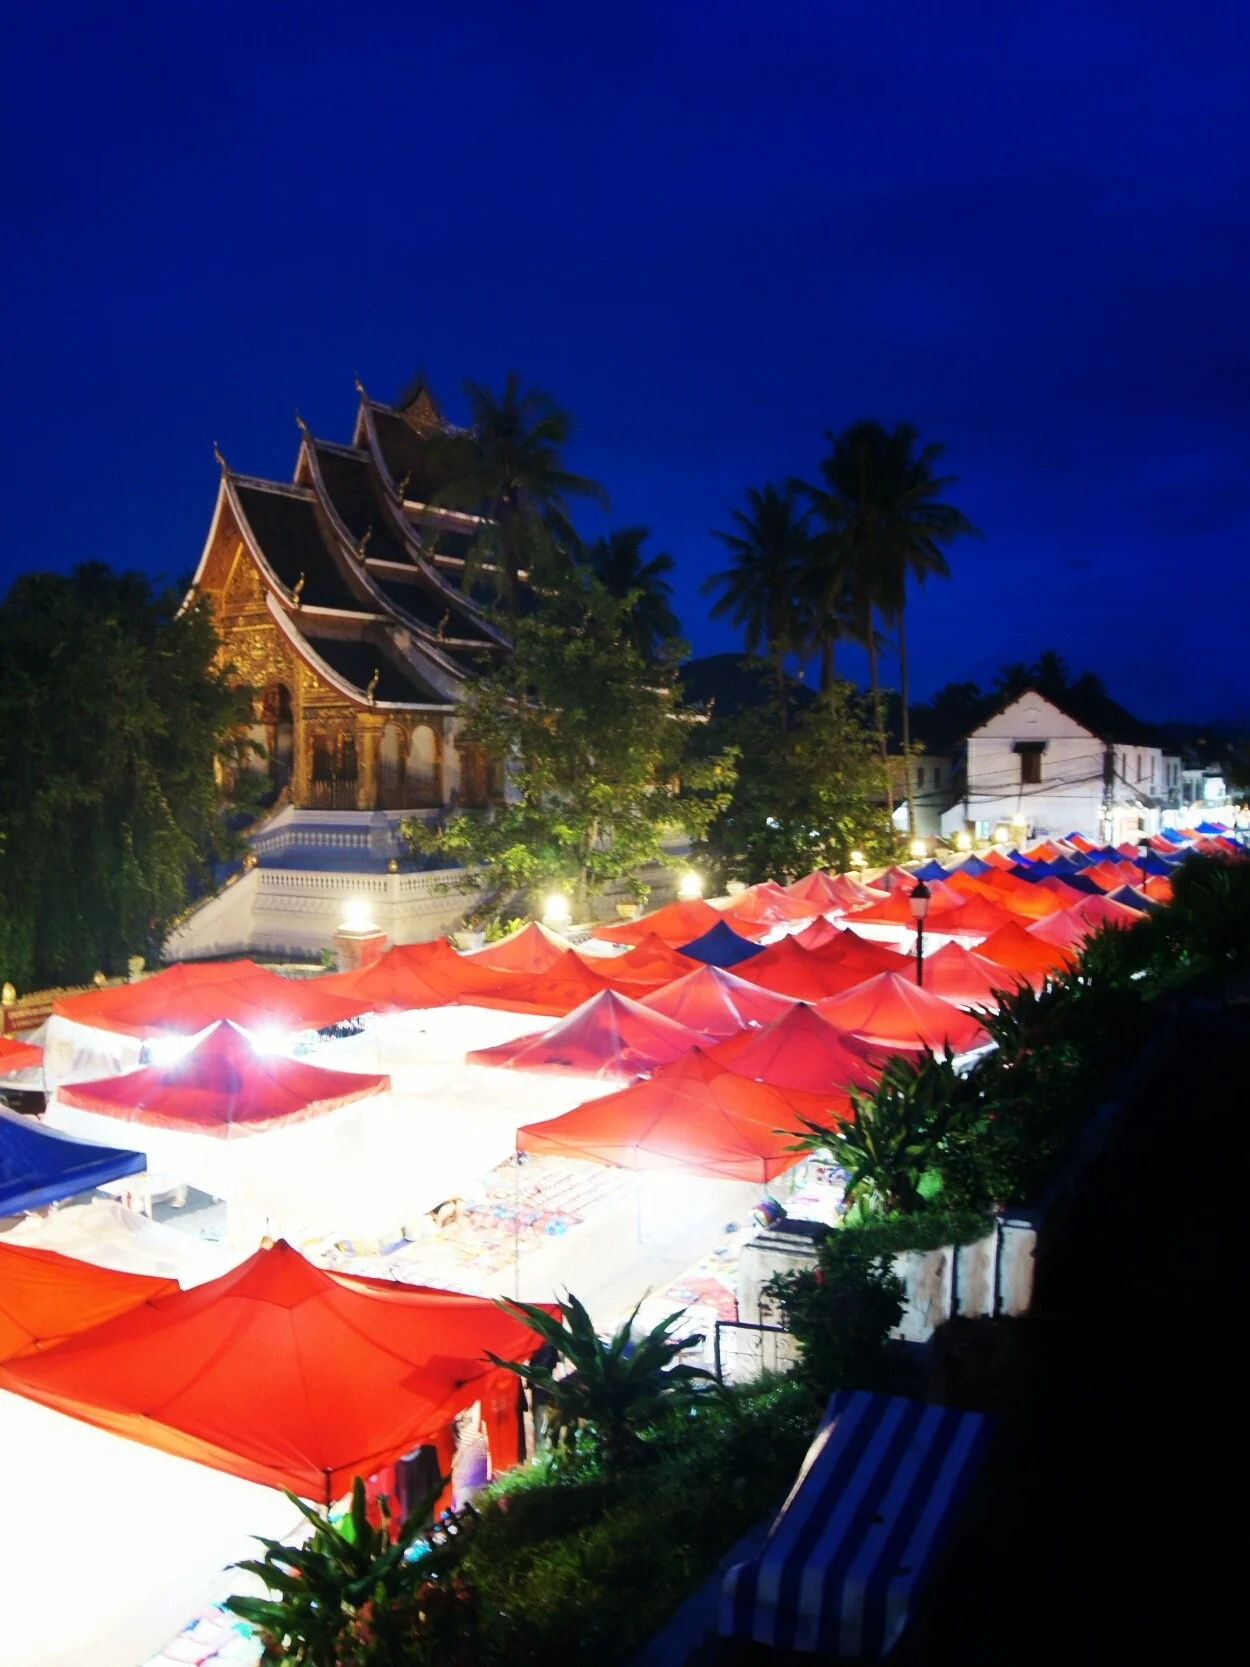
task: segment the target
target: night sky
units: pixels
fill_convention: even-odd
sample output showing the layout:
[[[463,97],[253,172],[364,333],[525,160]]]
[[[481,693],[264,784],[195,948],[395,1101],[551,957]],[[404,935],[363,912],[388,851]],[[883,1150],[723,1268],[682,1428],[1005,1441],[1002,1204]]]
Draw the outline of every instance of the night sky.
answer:
[[[348,439],[358,373],[373,396],[390,399],[419,363],[454,418],[464,376],[499,384],[507,367],[554,393],[578,419],[570,463],[609,487],[614,524],[645,522],[680,563],[679,610],[697,652],[735,647],[730,631],[710,625],[697,586],[721,558],[711,537],[749,484],[815,470],[823,432],[864,416],[908,420],[947,445],[957,501],[987,535],[952,549],[953,581],[930,586],[910,616],[916,694],[1055,647],[1151,719],[1250,715],[1246,670],[1250,608],[1250,7],[1240,4],[949,4],[896,0],[632,5],[204,3],[32,6],[8,14],[0,121],[3,337],[2,575],[94,557],[180,578],[194,568],[214,500],[216,439],[234,469],[288,479],[296,449],[295,408],[327,438]]]

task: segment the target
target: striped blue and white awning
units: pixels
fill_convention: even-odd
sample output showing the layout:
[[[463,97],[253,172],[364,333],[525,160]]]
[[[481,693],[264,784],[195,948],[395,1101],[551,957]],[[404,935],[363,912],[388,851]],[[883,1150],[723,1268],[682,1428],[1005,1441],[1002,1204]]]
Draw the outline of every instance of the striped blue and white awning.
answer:
[[[719,1633],[785,1649],[876,1658],[884,1656],[899,1639],[964,1491],[980,1461],[991,1423],[984,1415],[860,1391],[841,1391],[832,1396],[790,1496],[782,1507],[758,1556],[730,1568],[723,1581]]]

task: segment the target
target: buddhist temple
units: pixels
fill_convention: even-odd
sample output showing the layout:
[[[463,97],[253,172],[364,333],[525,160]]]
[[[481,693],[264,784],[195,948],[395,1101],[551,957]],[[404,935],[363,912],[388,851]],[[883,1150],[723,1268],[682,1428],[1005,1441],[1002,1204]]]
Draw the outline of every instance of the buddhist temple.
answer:
[[[359,386],[351,445],[316,438],[302,421],[293,479],[287,484],[237,473],[224,462],[212,522],[193,583],[194,592],[212,598],[225,661],[256,692],[251,736],[261,747],[275,796],[302,810],[363,811],[484,806],[502,794],[502,773],[475,748],[457,745],[455,707],[467,680],[508,649],[508,643],[462,586],[466,560],[481,521],[472,515],[434,505],[429,441],[447,426],[423,383],[399,408],[377,404]]]

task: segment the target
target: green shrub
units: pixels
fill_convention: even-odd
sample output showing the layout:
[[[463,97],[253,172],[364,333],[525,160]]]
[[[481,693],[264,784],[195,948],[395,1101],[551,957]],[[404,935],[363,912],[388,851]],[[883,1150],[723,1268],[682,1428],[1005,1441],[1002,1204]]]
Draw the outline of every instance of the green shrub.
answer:
[[[869,1232],[847,1229],[832,1232],[819,1249],[816,1266],[774,1276],[766,1288],[784,1312],[786,1327],[802,1346],[798,1374],[820,1400],[838,1388],[892,1389],[898,1386],[898,1364],[887,1347],[889,1335],[903,1317],[905,1288],[890,1266],[893,1252],[874,1245]]]

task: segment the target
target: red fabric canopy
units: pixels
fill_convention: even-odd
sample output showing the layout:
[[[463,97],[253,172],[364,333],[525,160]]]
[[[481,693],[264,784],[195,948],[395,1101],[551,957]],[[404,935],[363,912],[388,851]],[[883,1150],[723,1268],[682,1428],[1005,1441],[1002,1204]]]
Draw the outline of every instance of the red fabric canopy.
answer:
[[[735,929],[761,927],[767,929],[783,924],[811,919],[820,910],[810,902],[792,896],[774,882],[768,881],[750,887],[733,899],[723,915]]]
[[[849,991],[819,1004],[820,1016],[873,1052],[919,1053],[942,1050],[948,1043],[954,1053],[962,1053],[983,1043],[986,1035],[977,1021],[946,1001],[893,973],[882,973]]]
[[[1015,875],[998,873],[983,877],[983,882],[989,889],[989,895],[1012,913],[1023,919],[1038,919],[1059,911],[1064,906],[1054,893]]]
[[[1067,842],[1084,855],[1095,849],[1095,844],[1079,833],[1074,833]]]
[[[1173,889],[1171,880],[1166,876],[1151,876],[1140,889],[1153,901],[1168,903],[1173,900]]]
[[[843,991],[862,981],[867,974],[847,960],[816,954],[804,949],[791,937],[786,937],[740,965],[741,976],[747,981],[793,999],[814,1002]]]
[[[910,884],[900,882],[892,887],[888,899],[858,911],[854,917],[857,924],[864,923],[901,925],[914,931],[917,922],[911,910],[910,898],[918,882],[909,876]],[[925,925],[928,930],[942,930],[938,922],[954,913],[966,900],[962,892],[943,881],[936,880],[927,883],[930,899]]]
[[[882,901],[888,894],[888,888],[871,887],[847,875],[840,875],[835,877],[831,883],[837,897],[826,912],[854,912],[873,903]]]
[[[53,1013],[80,1024],[145,1038],[167,1032],[190,1035],[226,1018],[250,1030],[278,1028],[289,1031],[317,1029],[351,1019],[363,1011],[360,999],[343,996],[325,978],[284,978],[247,960],[199,963],[179,963],[140,981],[56,1000]]]
[[[979,952],[984,958],[1013,971],[1031,975],[1034,981],[1048,974],[1065,970],[1071,965],[1072,956],[1058,947],[1044,943],[1017,921],[1003,928],[979,945]]]
[[[0,1361],[45,1348],[109,1320],[156,1297],[172,1294],[180,1288],[175,1280],[121,1272],[78,1261],[51,1250],[0,1243]]]
[[[649,934],[632,948],[619,955],[583,955],[586,965],[611,987],[621,989],[625,994],[640,995],[646,988],[657,989],[695,969],[700,963],[674,949],[654,934]]]
[[[543,973],[559,963],[570,947],[566,941],[538,922],[530,921],[510,936],[470,953],[466,958],[477,965],[504,972],[526,974]]]
[[[793,934],[793,940],[808,952],[820,952],[835,944],[842,935],[842,928],[834,925],[829,919],[822,916],[815,919],[801,930]]]
[[[322,988],[361,1004],[361,1010],[382,1013],[413,1010],[446,1005],[461,1000],[471,1002],[475,993],[495,992],[509,975],[477,964],[473,958],[459,954],[444,938],[427,943],[391,946],[374,962],[353,971],[331,975],[318,982]]]
[[[955,935],[974,937],[985,937],[1011,922],[1016,917],[1005,907],[983,895],[968,897],[959,908],[945,912],[942,926],[935,929]]]
[[[1019,980],[1010,970],[956,943],[950,943],[924,959],[923,989],[962,1008],[997,1008],[999,992],[1015,988]]]
[[[173,1063],[148,1066],[119,1076],[59,1086],[58,1096],[65,1104],[119,1119],[224,1138],[241,1137],[325,1113],[390,1089],[390,1077],[326,1069],[275,1054],[258,1054],[246,1036],[229,1022],[222,1023]]]
[[[777,1087],[838,1096],[840,1104],[849,1105],[848,1088],[871,1088],[880,1073],[860,1054],[847,1047],[836,1029],[807,1004],[797,1004],[761,1030],[744,1031],[722,1041],[708,1051],[708,1057],[737,1074]]]
[[[707,1038],[721,1038],[733,1035],[747,1027],[767,1024],[794,1005],[792,999],[752,984],[733,973],[711,966],[704,966],[642,999],[640,1005],[679,1023]]]
[[[1102,896],[1087,895],[1078,903],[1043,921],[1036,922],[1028,930],[1030,936],[1039,941],[1067,950],[1078,951],[1088,937],[1105,926],[1127,928],[1135,925],[1143,918],[1140,912]]]
[[[355,1476],[367,1477],[411,1448],[434,1438],[456,1411],[482,1395],[496,1464],[515,1458],[515,1378],[488,1365],[485,1350],[518,1359],[539,1346],[535,1335],[490,1300],[333,1273],[314,1267],[281,1240],[216,1281],[154,1300],[43,1354],[12,1361],[0,1369],[1,1386],[105,1429],[247,1479],[327,1502],[344,1494]]]
[[[850,926],[839,931],[836,940],[824,948],[812,951],[824,959],[837,962],[842,966],[856,968],[866,977],[881,971],[896,971],[904,975],[913,964],[912,956],[890,948],[884,944],[861,936]]]
[[[550,1030],[537,1037],[527,1037],[467,1053],[466,1062],[487,1066],[507,1066],[515,1069],[572,1072],[590,1076],[629,1079],[672,1062],[702,1040],[700,1034],[610,989],[591,997]]]
[[[805,1131],[800,1118],[819,1121],[840,1110],[837,1096],[776,1088],[730,1072],[698,1047],[651,1078],[605,1098],[589,1102],[560,1117],[517,1130],[518,1149],[567,1156],[634,1169],[684,1169],[727,1179],[764,1182],[798,1162],[793,1145]]]
[[[1067,908],[1091,895],[1074,887],[1056,875],[1050,875],[1037,882],[1038,886],[1047,890],[1060,899],[1062,906]]]
[[[844,907],[842,892],[834,878],[822,870],[816,870],[802,878],[792,883],[786,888],[790,896],[801,903],[811,905],[818,914],[840,910]]]
[[[589,963],[589,959],[568,949],[560,961],[543,973],[529,974],[498,974],[496,983],[488,989],[467,993],[463,999],[468,1004],[509,1011],[563,1017],[606,988],[608,983]]]
[[[992,848],[981,854],[981,860],[993,868],[1005,870],[1012,867],[1011,858],[996,848]]]
[[[13,1072],[39,1065],[42,1061],[42,1050],[39,1046],[0,1035],[0,1075],[7,1075]]]
[[[631,944],[639,943],[649,934],[654,934],[672,947],[677,948],[698,938],[723,918],[721,912],[702,899],[672,901],[652,913],[636,920],[592,926],[591,936],[604,941]]]

